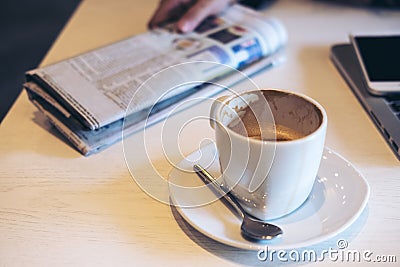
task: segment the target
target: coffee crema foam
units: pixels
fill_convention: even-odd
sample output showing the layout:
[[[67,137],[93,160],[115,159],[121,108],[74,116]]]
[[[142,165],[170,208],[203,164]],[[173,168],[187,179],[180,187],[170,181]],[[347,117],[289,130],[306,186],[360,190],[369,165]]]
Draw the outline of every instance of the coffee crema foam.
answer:
[[[299,139],[305,137],[305,135],[297,131],[285,126],[279,124],[270,127],[266,127],[266,129],[260,129],[260,127],[248,127],[247,130],[243,131],[243,127],[239,127],[242,129],[237,129],[240,128],[236,126],[232,127],[228,127],[232,130],[244,136],[249,137],[253,139],[265,141],[289,141]]]
[[[267,136],[263,137],[261,133],[254,135],[248,136],[251,138],[259,140],[268,141],[289,141],[299,139],[304,137],[305,135],[298,132],[288,127],[281,125],[277,124],[279,125],[275,125],[275,138],[271,138]]]

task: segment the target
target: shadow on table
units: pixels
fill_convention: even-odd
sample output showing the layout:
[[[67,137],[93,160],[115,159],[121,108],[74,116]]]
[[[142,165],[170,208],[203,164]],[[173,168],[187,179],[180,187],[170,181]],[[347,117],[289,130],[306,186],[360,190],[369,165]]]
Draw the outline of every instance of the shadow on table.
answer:
[[[342,255],[352,257],[353,255],[354,248],[348,253],[334,253],[332,259],[327,251],[342,251],[346,252],[347,245],[359,234],[366,223],[369,213],[368,204],[357,220],[348,228],[336,236],[326,241],[316,244],[312,247],[306,247],[290,250],[286,250],[286,256],[282,257],[288,260],[281,262],[278,258],[279,249],[273,253],[269,251],[273,257],[262,258],[264,254],[260,254],[261,260],[260,260],[258,255],[259,251],[255,251],[245,250],[229,246],[218,242],[204,235],[198,231],[188,223],[185,220],[179,213],[175,207],[171,205],[171,210],[174,217],[180,227],[188,237],[204,249],[218,257],[225,259],[225,260],[249,266],[264,266],[267,264],[270,266],[296,265],[307,264],[311,262],[343,262]],[[315,252],[316,258],[311,258],[308,260],[291,260],[288,255],[300,255],[304,254],[308,257],[310,251]],[[345,249],[339,247],[344,244],[343,243],[346,244]],[[349,258],[350,263],[353,258]]]
[[[68,147],[71,151],[71,153],[65,153],[65,150],[53,149],[49,149],[49,147],[45,145],[39,147],[35,147],[36,152],[43,154],[50,155],[62,158],[77,158],[82,156],[73,146],[70,141],[61,134],[50,122],[45,115],[38,111],[35,111],[32,118],[33,122],[53,136],[60,140],[60,146],[64,146]]]

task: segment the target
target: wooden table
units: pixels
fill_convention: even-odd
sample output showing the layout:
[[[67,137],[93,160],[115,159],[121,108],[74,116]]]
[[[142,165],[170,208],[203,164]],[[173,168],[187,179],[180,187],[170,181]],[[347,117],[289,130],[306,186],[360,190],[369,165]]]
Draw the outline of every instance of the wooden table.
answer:
[[[122,142],[98,154],[85,158],[68,146],[22,93],[3,122],[0,131],[0,266],[125,266],[210,266],[267,265],[257,259],[257,252],[238,249],[217,242],[196,231],[180,217],[175,209],[154,199],[142,191],[131,175],[125,162]],[[330,45],[348,41],[349,32],[400,30],[400,13],[395,11],[371,10],[306,0],[298,1],[280,0],[264,12],[269,15],[280,19],[288,29],[287,63],[253,78],[260,87],[282,88],[304,93],[314,98],[324,106],[329,117],[326,145],[348,159],[366,177],[371,189],[368,205],[355,223],[337,236],[308,248],[318,250],[335,247],[338,239],[348,240],[350,249],[362,251],[369,250],[375,255],[394,255],[400,263],[400,164],[329,59]],[[158,1],[104,0],[88,0],[82,2],[44,59],[42,65],[51,63],[146,30],[146,24]],[[167,177],[172,167],[160,149],[160,138],[164,124],[160,123],[146,130],[149,154],[139,151],[129,158],[141,179],[153,179],[155,169],[161,177]],[[186,129],[180,139],[181,152],[186,155],[196,149],[203,138],[213,138],[213,133],[204,120],[197,125]],[[209,110],[208,102],[191,107],[186,113]],[[129,137],[129,143],[141,142],[144,132]],[[179,122],[186,114],[178,114],[170,120]],[[180,159],[179,152],[170,156],[172,163]],[[333,263],[327,258],[322,264]],[[177,136],[168,136],[173,141]]]

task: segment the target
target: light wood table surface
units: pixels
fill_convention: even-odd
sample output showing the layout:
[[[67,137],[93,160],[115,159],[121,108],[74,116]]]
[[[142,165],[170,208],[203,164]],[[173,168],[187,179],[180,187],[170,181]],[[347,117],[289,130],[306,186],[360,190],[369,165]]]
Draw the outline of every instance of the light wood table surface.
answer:
[[[44,118],[28,100],[24,91],[14,105],[0,127],[0,266],[235,266],[239,265],[262,266],[275,263],[258,261],[256,252],[238,249],[217,242],[196,231],[181,218],[175,209],[154,199],[142,191],[131,175],[125,162],[122,142],[98,154],[85,158],[66,144]],[[325,108],[329,118],[326,145],[350,161],[366,177],[371,189],[368,205],[354,224],[335,237],[308,248],[318,250],[336,247],[337,240],[344,239],[349,242],[349,249],[371,251],[376,255],[396,255],[397,263],[386,264],[393,267],[400,262],[400,164],[329,59],[330,45],[348,41],[349,32],[384,31],[400,30],[400,12],[365,9],[306,0],[281,0],[263,12],[282,21],[288,30],[287,63],[253,78],[260,87],[284,88],[306,94],[320,102]],[[148,20],[157,5],[157,1],[110,0],[84,0],[80,5],[44,59],[42,65],[49,64],[100,46],[145,31]],[[160,148],[160,137],[163,129],[160,123],[145,131],[149,152],[149,157],[138,147],[138,152],[131,157],[136,173],[146,180],[154,179],[154,170],[165,179],[172,167]],[[181,152],[186,155],[197,149],[202,138],[213,138],[213,133],[206,121],[200,121],[197,125],[189,126],[182,134],[180,141]],[[185,114],[178,114],[169,120],[179,122],[185,115],[209,110],[208,102],[191,107]],[[129,137],[129,143],[141,143],[144,132]],[[170,155],[173,163],[180,158],[179,153]],[[327,259],[319,264],[333,264]],[[165,136],[173,141],[177,136]]]

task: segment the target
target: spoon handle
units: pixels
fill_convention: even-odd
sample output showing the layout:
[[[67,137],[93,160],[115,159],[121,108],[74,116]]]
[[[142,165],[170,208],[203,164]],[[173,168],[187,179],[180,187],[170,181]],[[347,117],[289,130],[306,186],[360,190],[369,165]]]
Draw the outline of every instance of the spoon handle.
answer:
[[[234,208],[241,217],[244,218],[246,212],[237,200],[233,195],[225,186],[221,184],[205,169],[204,169],[201,165],[197,164],[193,166],[193,168],[197,175],[202,179],[205,184],[212,184],[214,189],[216,189],[221,195],[230,205],[230,206]]]

